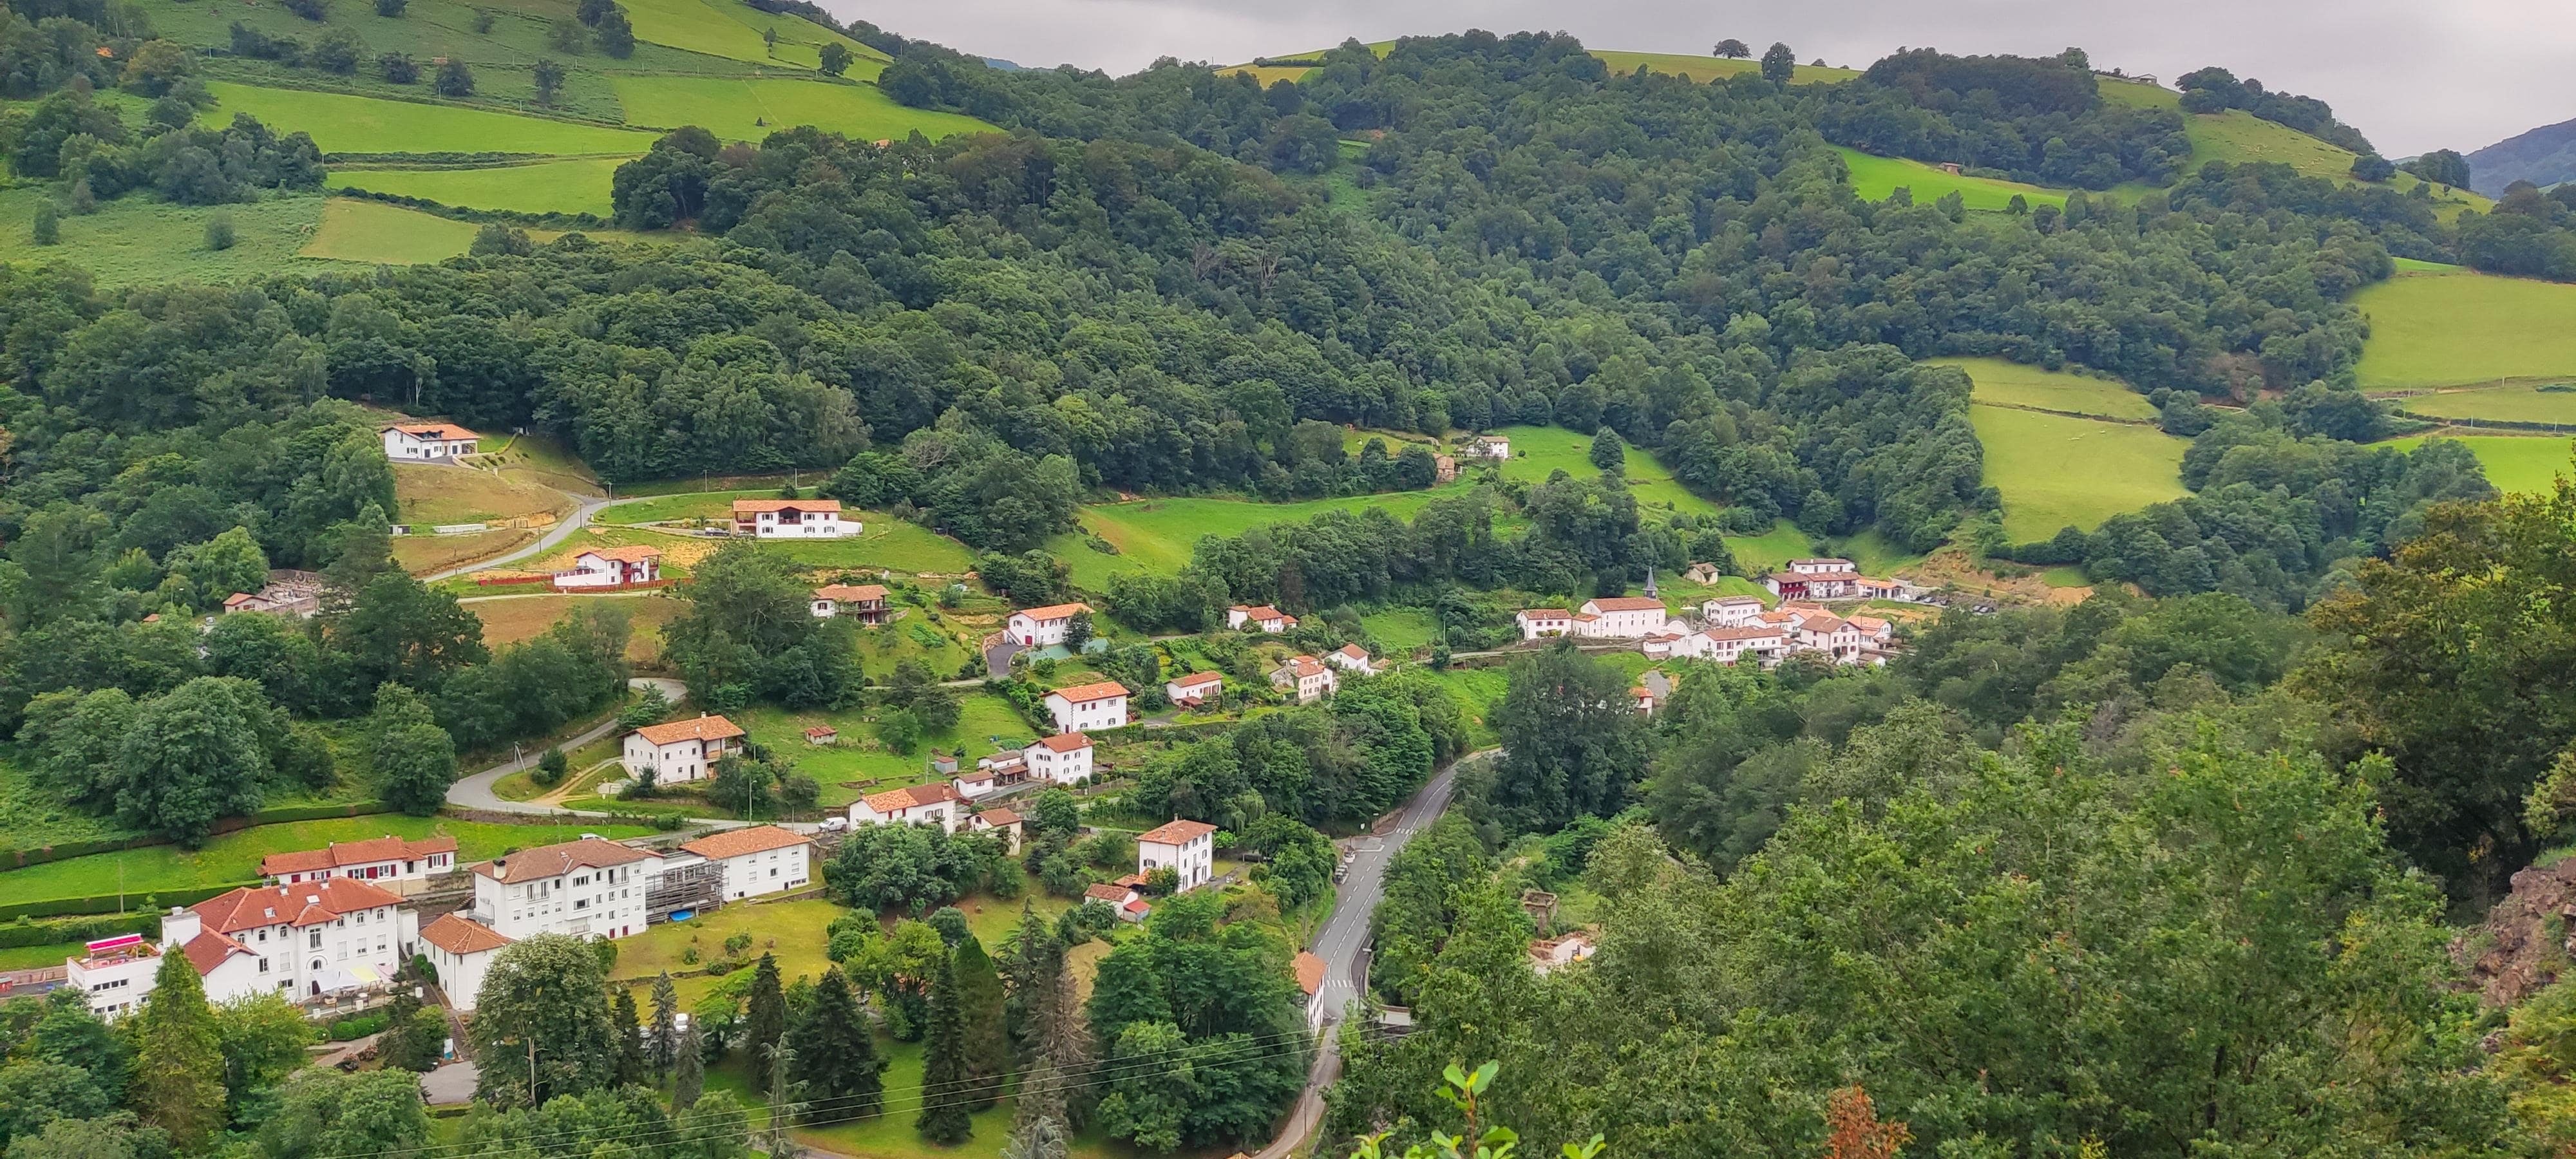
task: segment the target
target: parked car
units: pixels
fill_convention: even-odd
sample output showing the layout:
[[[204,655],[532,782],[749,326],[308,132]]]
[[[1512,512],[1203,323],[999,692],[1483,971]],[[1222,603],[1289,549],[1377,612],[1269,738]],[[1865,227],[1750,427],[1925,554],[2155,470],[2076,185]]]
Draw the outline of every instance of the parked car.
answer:
[[[849,823],[846,817],[835,816],[823,819],[818,826],[818,830],[826,832],[837,832],[847,829]]]

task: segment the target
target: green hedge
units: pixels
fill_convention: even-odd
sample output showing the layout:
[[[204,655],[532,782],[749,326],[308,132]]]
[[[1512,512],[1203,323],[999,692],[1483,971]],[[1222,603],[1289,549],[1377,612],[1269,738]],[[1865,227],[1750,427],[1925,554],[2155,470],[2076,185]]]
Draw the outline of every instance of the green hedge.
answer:
[[[176,843],[171,838],[159,835],[143,835],[133,837],[96,839],[21,849],[0,849],[0,872],[82,856]],[[264,825],[333,818],[365,816],[395,811],[383,801],[370,800],[340,804],[284,806],[217,820],[210,832],[216,835]]]
[[[0,904],[0,922],[12,922],[22,916],[40,918],[44,917],[117,913],[121,904],[126,912],[150,912],[158,908],[189,905],[226,893],[233,889],[259,885],[259,881],[251,880],[177,890],[57,898],[31,902]]]
[[[80,918],[64,921],[40,922],[21,920],[0,925],[0,949],[95,940],[130,933],[142,933],[155,941],[160,937],[158,910],[148,913]]]

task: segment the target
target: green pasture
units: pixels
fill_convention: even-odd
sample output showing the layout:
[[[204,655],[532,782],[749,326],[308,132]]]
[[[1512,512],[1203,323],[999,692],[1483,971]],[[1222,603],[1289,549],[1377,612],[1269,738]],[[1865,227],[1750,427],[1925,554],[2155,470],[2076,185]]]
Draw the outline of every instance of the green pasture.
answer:
[[[2537,494],[2551,492],[2557,476],[2570,473],[2571,443],[2566,437],[2536,436],[2445,435],[2439,437],[2452,439],[2467,446],[2484,467],[2490,483],[2502,492]],[[2426,436],[2392,440],[2388,445],[2409,451],[2427,441]]]
[[[1169,575],[1188,563],[1197,540],[1205,535],[1234,536],[1261,526],[1304,521],[1326,512],[1379,508],[1406,519],[1440,493],[1463,493],[1463,486],[1452,487],[1283,503],[1268,503],[1241,498],[1186,497],[1138,500],[1084,507],[1077,515],[1083,527],[1119,548],[1117,556],[1105,556],[1085,545],[1078,536],[1060,536],[1048,546],[1073,567],[1077,584],[1091,588],[1105,585],[1107,576],[1120,571],[1148,570]]]
[[[734,0],[622,0],[638,40],[759,65],[813,69],[819,66],[819,50],[824,43],[839,42],[854,55],[854,60],[845,76],[873,80],[888,59],[883,53],[803,18],[767,13]],[[763,30],[775,30],[779,39],[774,51],[765,44]]]
[[[1884,576],[1922,562],[1924,554],[1907,550],[1884,539],[1876,529],[1870,529],[1848,537],[1834,545],[1834,555],[1852,560],[1864,575]]]
[[[102,288],[180,281],[231,281],[320,266],[303,260],[324,216],[326,200],[318,196],[289,196],[249,203],[204,207],[172,205],[137,194],[98,203],[98,213],[59,216],[60,245],[39,248],[30,244],[30,229],[38,205],[56,195],[51,183],[0,189],[0,257],[19,262],[59,261],[85,267]],[[209,250],[205,243],[206,221],[218,214],[228,214],[235,225],[235,245],[224,251]]]
[[[1364,614],[1361,618],[1363,629],[1383,648],[1399,654],[1431,643],[1438,636],[1438,623],[1428,610],[1415,607],[1390,607]]]
[[[1614,74],[1628,74],[1643,65],[1649,72],[1680,76],[1700,83],[1745,74],[1759,74],[1759,58],[1732,59],[1692,54],[1594,50],[1590,54],[1601,59]],[[1800,64],[1794,69],[1792,84],[1839,82],[1853,79],[1860,75],[1858,70]]]
[[[2233,163],[2262,162],[2287,164],[2302,174],[2360,185],[2349,173],[2356,154],[2283,125],[2263,120],[2243,110],[2229,110],[2215,114],[2185,114],[2185,131],[2193,150],[2182,171],[2189,174],[2212,160]],[[2180,93],[2158,86],[2104,79],[2098,88],[2104,99],[2143,108],[2180,109]],[[2464,210],[2484,211],[2492,206],[2491,200],[2468,190],[2437,186],[2432,194],[2437,211],[2447,219]],[[2422,182],[2410,174],[2400,173],[2384,184],[2403,193]],[[2124,196],[2134,196],[2152,187],[2131,183],[2112,191]]]
[[[1725,540],[1740,569],[1747,574],[1757,576],[1779,568],[1789,559],[1816,556],[1818,552],[1807,534],[1787,520],[1776,520],[1769,530],[1758,536],[1726,536]]]
[[[280,132],[307,131],[324,153],[367,153],[500,152],[572,155],[641,153],[650,147],[656,135],[636,130],[526,116],[482,108],[213,81],[206,86],[219,103],[199,113],[200,123],[212,128],[228,124],[235,113],[248,113]]]
[[[414,839],[440,834],[458,839],[460,862],[485,860],[513,848],[526,848],[595,832],[614,838],[644,836],[653,831],[635,826],[616,826],[588,819],[567,824],[513,825],[384,814],[259,826],[211,838],[197,851],[166,845],[76,857],[0,873],[0,891],[15,900],[91,896],[123,890],[134,894],[256,879],[259,861],[268,854],[320,848],[332,841],[347,842],[391,835]]]
[[[971,768],[975,759],[1001,750],[994,737],[1015,748],[1034,740],[1037,734],[999,695],[977,690],[960,697],[960,722],[951,730],[925,735],[911,754],[897,754],[879,745],[873,723],[876,710],[792,711],[762,705],[733,718],[775,754],[795,762],[798,771],[814,777],[823,789],[822,801],[829,806],[843,806],[867,794],[945,779],[928,768],[929,751],[934,748],[962,755],[961,767]],[[809,745],[804,738],[805,729],[823,725],[839,731],[839,743],[827,746]]]
[[[1926,365],[1956,367],[1971,376],[1974,401],[2115,418],[2154,419],[2159,414],[2146,398],[2115,380],[2048,370],[1995,358],[1946,358],[1927,360]]]
[[[1853,190],[1866,201],[1883,201],[1899,187],[1909,188],[1914,204],[1927,205],[1953,192],[1959,193],[1967,210],[2005,211],[2013,197],[2021,196],[2029,207],[2045,203],[2064,206],[2066,192],[2002,179],[1950,174],[1933,165],[1911,159],[1882,157],[1839,146],[1835,149],[1844,158]]]
[[[2360,290],[2351,299],[2370,321],[2371,331],[2356,371],[2363,389],[2398,389],[2494,383],[2510,379],[2576,375],[2576,285],[2494,276],[2449,266],[2453,273],[2407,272]]]
[[[614,157],[471,169],[334,169],[325,182],[332,189],[349,188],[427,200],[458,208],[497,209],[531,213],[592,214],[604,218],[611,214],[610,190],[613,171],[629,158]]]
[[[466,253],[480,225],[379,202],[338,197],[328,202],[319,228],[300,255],[379,264],[426,264]]]
[[[755,141],[786,128],[808,125],[861,140],[902,139],[915,130],[935,139],[956,133],[996,131],[990,124],[959,114],[909,108],[897,103],[872,84],[777,78],[747,80],[723,77],[619,75],[611,79],[631,123],[673,127],[699,125],[725,139]]]
[[[962,543],[898,518],[874,512],[850,512],[863,523],[863,533],[838,539],[767,541],[765,547],[811,568],[881,568],[914,573],[952,575],[972,569],[974,553]]]
[[[2045,540],[2067,525],[2090,530],[2112,515],[2183,496],[2178,467],[2188,443],[2150,427],[2096,421],[1981,405],[1971,407],[1971,418],[1984,449],[1984,480],[2003,494],[2005,531],[2016,541]]]
[[[2453,389],[2434,394],[2393,398],[2388,401],[2407,413],[2447,419],[2576,424],[2576,374],[2553,382],[2525,382],[2499,387]],[[2543,389],[2555,385],[2562,389]]]
[[[1589,460],[1592,436],[1557,427],[1515,426],[1497,432],[1511,439],[1512,457],[1504,462],[1503,473],[1508,478],[1534,483],[1543,481],[1560,468],[1576,478],[1591,478],[1599,473]],[[1630,445],[1626,450],[1624,472],[1632,493],[1647,513],[1716,515],[1721,506],[1690,492],[1648,453]]]

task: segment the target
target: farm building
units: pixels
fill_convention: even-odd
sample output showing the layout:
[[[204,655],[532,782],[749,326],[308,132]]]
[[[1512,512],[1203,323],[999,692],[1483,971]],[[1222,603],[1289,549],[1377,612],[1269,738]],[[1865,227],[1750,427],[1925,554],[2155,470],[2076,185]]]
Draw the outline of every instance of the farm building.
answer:
[[[441,462],[476,453],[480,435],[461,426],[441,423],[402,423],[386,425],[380,428],[386,455],[396,461],[425,462]]]
[[[736,499],[731,503],[735,534],[760,538],[837,538],[860,533],[863,525],[855,521],[843,521],[840,501],[825,499]]]
[[[1854,596],[1861,578],[1853,561],[1837,558],[1810,558],[1789,560],[1784,570],[1766,575],[1761,582],[1774,595],[1786,599],[1840,599]]]

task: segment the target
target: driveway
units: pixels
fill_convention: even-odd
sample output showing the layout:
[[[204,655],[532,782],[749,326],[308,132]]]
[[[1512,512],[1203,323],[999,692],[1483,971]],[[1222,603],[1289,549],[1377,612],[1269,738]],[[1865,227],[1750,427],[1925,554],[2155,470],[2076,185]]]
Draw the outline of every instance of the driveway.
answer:
[[[609,507],[636,501],[635,498],[617,499],[577,496],[563,493],[575,499],[578,505],[573,513],[545,532],[532,544],[492,558],[423,576],[421,581],[428,583],[497,567],[547,553],[587,526],[599,512]]]
[[[498,812],[549,815],[568,812],[580,816],[604,817],[605,813],[559,809],[500,798],[493,792],[493,786],[502,777],[533,766],[545,750],[542,746],[524,753],[514,759],[462,778],[452,783],[447,793],[447,803],[457,807]],[[656,687],[675,703],[685,696],[686,688],[680,681],[656,677],[631,678],[628,686],[638,689]],[[613,717],[561,744],[566,750],[575,749],[605,737],[617,729],[617,720]],[[734,825],[740,822],[709,822],[711,824]]]
[[[991,679],[1001,680],[1009,678],[1012,658],[1023,648],[1004,634],[999,642],[984,651],[988,674]]]

